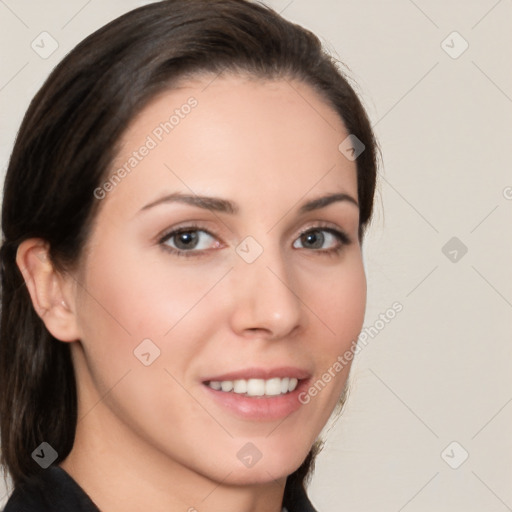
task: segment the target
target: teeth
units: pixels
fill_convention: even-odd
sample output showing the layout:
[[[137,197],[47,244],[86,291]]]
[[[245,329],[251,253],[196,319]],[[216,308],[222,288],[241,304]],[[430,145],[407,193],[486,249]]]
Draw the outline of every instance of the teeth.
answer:
[[[221,383],[221,387],[222,391],[227,392],[231,391],[233,388],[233,381],[222,381]]]
[[[247,395],[250,396],[263,396],[265,393],[265,381],[262,379],[249,379],[247,382]]]
[[[279,378],[274,378],[267,380],[265,383],[265,393],[266,395],[275,396],[281,394],[281,379]],[[285,393],[288,389],[286,387]]]
[[[216,390],[220,390],[221,388],[221,382],[217,381],[211,381],[209,384],[212,389]]]
[[[240,393],[240,394],[248,392],[247,391],[247,381],[243,380],[235,380],[234,383],[233,391],[236,393]]]
[[[231,381],[212,381],[208,382],[209,387],[215,390],[221,390],[224,392],[233,392],[239,394],[245,394],[248,396],[275,396],[290,392],[296,389],[298,383],[298,379],[289,377],[281,378],[276,377],[267,380],[261,379],[242,379]]]

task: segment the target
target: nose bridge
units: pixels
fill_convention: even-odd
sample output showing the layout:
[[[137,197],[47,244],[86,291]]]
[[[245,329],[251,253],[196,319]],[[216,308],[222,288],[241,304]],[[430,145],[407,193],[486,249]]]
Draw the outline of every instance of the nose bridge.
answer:
[[[238,255],[234,270],[234,277],[237,289],[235,295],[233,315],[233,327],[237,332],[260,330],[265,331],[267,336],[278,338],[290,333],[305,321],[302,305],[295,289],[297,285],[292,266],[285,261],[285,255],[278,245],[269,244],[264,247],[251,237],[247,237],[236,249]]]

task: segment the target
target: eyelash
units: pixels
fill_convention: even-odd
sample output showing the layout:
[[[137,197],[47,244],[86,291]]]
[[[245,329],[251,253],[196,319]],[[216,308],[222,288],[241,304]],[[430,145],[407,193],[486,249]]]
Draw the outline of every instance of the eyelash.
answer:
[[[217,238],[213,233],[197,224],[191,224],[168,232],[158,239],[158,243],[165,251],[179,257],[191,257],[204,256],[208,250],[178,250],[164,243],[170,239],[183,233],[198,231],[204,232],[213,238]],[[353,242],[346,233],[340,230],[324,225],[320,224],[315,226],[311,226],[300,232],[298,236],[295,240],[310,232],[320,231],[324,231],[333,235],[339,243],[336,247],[329,249],[323,249],[311,250],[314,252],[329,256],[334,256],[340,253],[345,246],[349,245]]]

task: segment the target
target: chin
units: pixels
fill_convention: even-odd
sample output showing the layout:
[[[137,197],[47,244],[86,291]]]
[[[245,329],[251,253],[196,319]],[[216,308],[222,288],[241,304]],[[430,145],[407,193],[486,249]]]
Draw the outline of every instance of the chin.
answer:
[[[232,472],[228,479],[231,484],[238,485],[264,484],[278,480],[285,479],[296,470],[300,467],[309,452],[310,447],[300,450],[296,448],[282,452],[273,451],[267,456],[261,455],[260,459],[251,461],[249,456],[243,461],[232,468]]]

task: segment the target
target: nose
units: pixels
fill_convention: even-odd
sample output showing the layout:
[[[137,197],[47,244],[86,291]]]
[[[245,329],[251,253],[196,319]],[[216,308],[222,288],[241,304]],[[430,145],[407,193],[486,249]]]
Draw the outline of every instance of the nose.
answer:
[[[233,303],[231,318],[231,326],[234,332],[242,336],[262,337],[271,340],[277,340],[294,334],[305,327],[307,322],[304,305],[297,291],[297,283],[293,276],[293,270],[283,259],[278,250],[271,256],[269,250],[265,250],[257,260],[251,263],[241,260],[237,261],[232,273],[234,288],[232,295]]]

